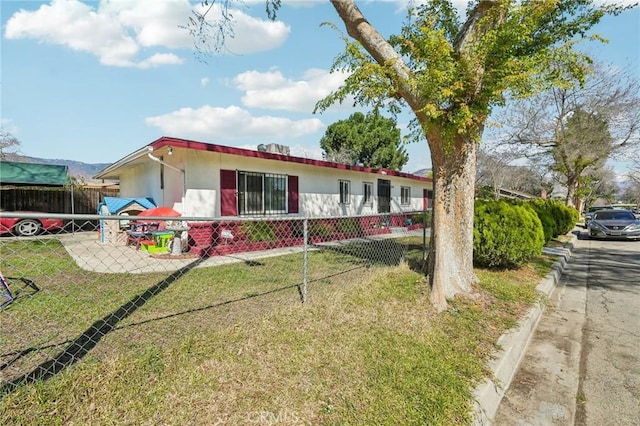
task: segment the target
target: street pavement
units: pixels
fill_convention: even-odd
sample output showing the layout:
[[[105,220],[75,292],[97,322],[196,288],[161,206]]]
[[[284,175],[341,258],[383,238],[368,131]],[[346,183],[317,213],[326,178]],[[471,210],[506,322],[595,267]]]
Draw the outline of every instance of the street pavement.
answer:
[[[561,279],[549,300],[549,306],[540,320],[518,369],[499,406],[493,421],[493,425],[560,425],[615,426],[640,425],[640,241],[595,241],[586,239],[586,231],[582,231]]]

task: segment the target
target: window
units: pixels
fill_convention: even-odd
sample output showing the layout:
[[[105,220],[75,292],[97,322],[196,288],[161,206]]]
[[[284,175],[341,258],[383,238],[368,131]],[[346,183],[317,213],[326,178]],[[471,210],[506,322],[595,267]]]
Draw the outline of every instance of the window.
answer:
[[[164,164],[160,163],[160,188],[161,190],[164,189]],[[162,163],[163,160],[163,156],[160,156],[159,158]]]
[[[402,186],[401,189],[401,205],[408,205],[410,204],[411,196],[411,188],[409,187]]]
[[[238,211],[240,215],[263,214],[278,214],[287,212],[287,176],[283,175],[238,171]]]
[[[340,201],[339,199],[340,204],[348,204],[350,203],[349,199],[350,193],[350,181],[346,180],[339,180]]]
[[[373,183],[369,182],[364,182],[363,185],[363,203],[366,205],[372,205],[373,203]]]

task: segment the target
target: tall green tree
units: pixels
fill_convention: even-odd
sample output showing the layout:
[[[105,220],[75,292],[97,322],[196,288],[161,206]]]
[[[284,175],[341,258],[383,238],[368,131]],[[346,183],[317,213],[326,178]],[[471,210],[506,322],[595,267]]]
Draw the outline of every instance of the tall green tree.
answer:
[[[338,121],[328,126],[325,134],[320,141],[326,159],[352,165],[360,163],[367,167],[376,168],[386,168],[398,171],[408,162],[408,156],[402,145],[401,134],[394,119],[381,116],[377,111],[366,114],[357,111],[347,119]]]
[[[583,178],[587,169],[602,169],[610,155],[613,148],[611,135],[608,129],[608,124],[606,120],[595,113],[578,108],[573,113],[559,129],[555,138],[556,142],[549,152],[553,159],[551,169],[562,177],[562,183],[568,188],[564,204],[576,207],[575,201],[578,189],[581,183],[586,184],[587,180]]]
[[[432,303],[437,310],[447,309],[447,299],[460,294],[471,294],[477,280],[473,268],[473,219],[477,151],[487,119],[495,106],[504,104],[506,93],[524,97],[543,89],[583,79],[587,58],[574,49],[576,41],[588,37],[588,32],[605,14],[619,12],[622,7],[602,6],[590,0],[479,0],[471,3],[465,22],[460,22],[450,0],[432,0],[409,11],[406,21],[399,33],[386,39],[366,18],[353,0],[330,0],[346,29],[345,51],[338,56],[333,68],[347,71],[349,76],[341,88],[317,104],[317,110],[321,111],[351,95],[362,105],[389,108],[393,113],[408,107],[414,114],[412,134],[416,140],[426,140],[431,154],[434,190],[433,221],[428,267]],[[279,7],[281,0],[266,0],[268,10]]]

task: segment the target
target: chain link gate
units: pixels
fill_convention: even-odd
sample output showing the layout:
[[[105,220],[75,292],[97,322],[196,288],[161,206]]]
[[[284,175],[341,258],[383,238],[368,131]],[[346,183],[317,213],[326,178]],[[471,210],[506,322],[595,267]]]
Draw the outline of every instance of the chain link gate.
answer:
[[[257,304],[313,302],[315,285],[338,285],[356,277],[364,269],[396,265],[404,261],[420,264],[426,257],[429,218],[426,212],[331,218],[203,218],[76,215],[42,215],[0,212],[0,218],[13,218],[14,223],[0,239],[0,268],[4,283],[0,290],[0,387],[6,392],[25,382],[45,379],[80,361],[90,352],[110,345],[106,337],[122,328],[139,327],[141,333],[152,322],[189,315],[208,309],[224,309],[229,319],[249,313]]]

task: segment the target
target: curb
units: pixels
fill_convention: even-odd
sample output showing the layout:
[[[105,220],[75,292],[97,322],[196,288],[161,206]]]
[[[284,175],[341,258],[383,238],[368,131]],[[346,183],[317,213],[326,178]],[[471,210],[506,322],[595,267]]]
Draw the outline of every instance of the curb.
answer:
[[[503,397],[509,387],[522,359],[531,338],[545,309],[543,301],[538,301],[518,322],[518,326],[499,337],[497,344],[501,349],[488,364],[493,377],[484,379],[473,391],[474,404],[472,414],[472,424],[476,426],[491,425]],[[558,255],[559,259],[553,264],[553,270],[537,285],[536,289],[541,295],[549,297],[558,283],[567,263],[571,256],[577,236],[574,230],[571,236],[571,240],[561,249],[543,248],[543,253]]]

